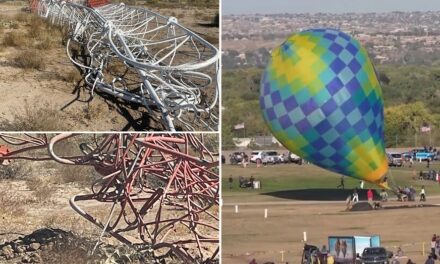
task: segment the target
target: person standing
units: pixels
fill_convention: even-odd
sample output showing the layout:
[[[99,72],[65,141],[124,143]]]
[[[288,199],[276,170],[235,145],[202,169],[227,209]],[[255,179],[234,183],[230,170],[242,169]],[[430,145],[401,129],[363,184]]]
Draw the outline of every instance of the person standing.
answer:
[[[232,189],[233,179],[231,174],[228,180],[229,184],[229,189]]]
[[[435,264],[435,262],[432,256],[430,255],[429,255],[427,260],[426,260],[425,264]]]
[[[372,204],[373,200],[373,193],[371,189],[368,189],[367,194],[368,203],[371,204]]]
[[[352,202],[359,202],[359,199],[357,190],[356,188],[353,192],[352,198]]]
[[[431,240],[431,255],[434,256],[436,255],[436,242],[437,238],[436,234],[434,234]]]
[[[426,197],[425,188],[423,185],[420,192],[420,201],[421,201],[425,202],[426,201]]]

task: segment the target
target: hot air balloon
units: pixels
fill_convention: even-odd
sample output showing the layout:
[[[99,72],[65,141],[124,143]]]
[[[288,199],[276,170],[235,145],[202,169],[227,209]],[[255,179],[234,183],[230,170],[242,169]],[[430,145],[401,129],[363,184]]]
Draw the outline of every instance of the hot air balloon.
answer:
[[[388,163],[385,151],[383,127],[384,121],[382,92],[373,66],[366,51],[356,39],[338,30],[332,29],[310,29],[293,35],[273,51],[271,58],[262,75],[260,94],[260,105],[264,119],[273,134],[287,149],[318,166],[338,173],[384,186],[383,179],[388,170]]]

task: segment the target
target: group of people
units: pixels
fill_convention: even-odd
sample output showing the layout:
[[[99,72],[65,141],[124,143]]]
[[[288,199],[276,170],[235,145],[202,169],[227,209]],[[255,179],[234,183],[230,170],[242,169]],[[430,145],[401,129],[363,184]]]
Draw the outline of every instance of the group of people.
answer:
[[[255,178],[251,175],[252,176],[248,179],[242,176],[239,176],[239,187],[242,188],[254,188],[254,184]],[[229,178],[228,177],[229,189],[231,189],[233,188],[233,179],[231,174]]]
[[[405,188],[401,188],[399,185],[397,188],[398,196],[398,200],[401,201],[415,201],[416,199],[416,193],[417,193],[414,187],[412,186],[408,187],[408,186],[403,187]],[[426,201],[426,193],[425,188],[423,185],[419,193],[420,199],[419,201]]]

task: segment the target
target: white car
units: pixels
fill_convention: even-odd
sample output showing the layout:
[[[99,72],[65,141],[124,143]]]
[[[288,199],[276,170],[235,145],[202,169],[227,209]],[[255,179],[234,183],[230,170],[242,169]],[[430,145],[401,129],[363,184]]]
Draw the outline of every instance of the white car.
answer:
[[[271,164],[279,163],[280,161],[279,154],[275,151],[253,151],[251,154],[250,162],[255,163],[273,163]]]

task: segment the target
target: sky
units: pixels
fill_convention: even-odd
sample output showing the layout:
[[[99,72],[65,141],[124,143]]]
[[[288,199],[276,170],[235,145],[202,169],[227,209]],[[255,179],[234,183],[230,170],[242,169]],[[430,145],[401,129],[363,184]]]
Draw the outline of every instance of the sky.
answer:
[[[358,12],[356,13],[377,12],[406,11],[440,11],[440,0],[221,0],[223,15],[238,14],[253,14],[258,13],[263,14],[286,13],[316,13],[320,12],[335,13]]]

